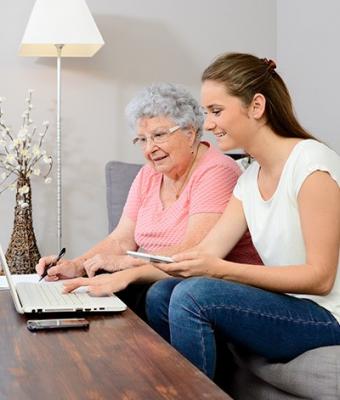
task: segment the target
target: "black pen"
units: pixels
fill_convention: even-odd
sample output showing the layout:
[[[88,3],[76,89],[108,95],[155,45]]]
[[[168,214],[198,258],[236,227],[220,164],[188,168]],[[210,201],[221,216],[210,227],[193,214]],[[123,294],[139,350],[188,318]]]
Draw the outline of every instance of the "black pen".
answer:
[[[66,251],[66,248],[62,248],[57,257],[55,260],[46,266],[44,271],[40,278],[39,282],[44,278],[46,277],[49,269],[57,264],[58,261],[62,258]]]

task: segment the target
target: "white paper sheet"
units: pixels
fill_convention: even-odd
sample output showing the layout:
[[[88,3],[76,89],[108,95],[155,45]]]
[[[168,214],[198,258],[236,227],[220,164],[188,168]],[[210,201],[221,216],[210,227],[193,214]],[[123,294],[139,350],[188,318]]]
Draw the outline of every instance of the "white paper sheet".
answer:
[[[41,277],[37,274],[30,274],[18,275],[15,274],[11,275],[15,283],[20,282],[38,282],[40,278]],[[5,276],[0,276],[0,290],[8,289],[8,284]]]

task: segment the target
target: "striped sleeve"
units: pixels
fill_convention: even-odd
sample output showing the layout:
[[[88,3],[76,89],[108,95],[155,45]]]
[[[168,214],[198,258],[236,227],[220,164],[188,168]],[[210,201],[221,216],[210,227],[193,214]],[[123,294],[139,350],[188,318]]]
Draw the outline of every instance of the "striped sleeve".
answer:
[[[210,168],[203,170],[201,174],[197,177],[193,183],[190,198],[189,215],[201,213],[222,213],[224,210],[231,196],[239,176],[236,172],[235,168],[232,168],[225,165],[218,164],[210,167]]]

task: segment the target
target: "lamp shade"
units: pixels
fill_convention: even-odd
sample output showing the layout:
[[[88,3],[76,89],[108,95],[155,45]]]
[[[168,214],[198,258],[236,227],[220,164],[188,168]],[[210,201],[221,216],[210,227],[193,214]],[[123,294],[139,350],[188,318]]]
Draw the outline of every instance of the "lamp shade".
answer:
[[[55,45],[63,45],[61,57],[91,57],[103,46],[104,42],[87,5],[85,0],[36,0],[27,25],[21,44],[19,52],[20,56],[57,57],[57,50]]]

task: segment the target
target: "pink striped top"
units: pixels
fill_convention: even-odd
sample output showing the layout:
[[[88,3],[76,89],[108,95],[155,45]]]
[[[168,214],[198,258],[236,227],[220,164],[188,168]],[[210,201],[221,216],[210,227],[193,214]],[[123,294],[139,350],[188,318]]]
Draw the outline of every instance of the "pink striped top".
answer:
[[[141,168],[132,185],[122,214],[132,219],[136,224],[135,231],[135,240],[138,246],[146,251],[156,253],[158,249],[180,244],[185,236],[190,216],[201,213],[222,213],[232,194],[235,185],[241,172],[236,162],[205,142],[210,147],[193,172],[184,189],[177,200],[169,207],[164,210],[160,197],[160,191],[163,175],[155,170],[148,164]],[[239,243],[242,255],[250,259],[245,262],[254,263],[258,256],[249,239],[249,234],[248,238],[242,239]],[[239,252],[237,246],[232,251],[235,257]]]

